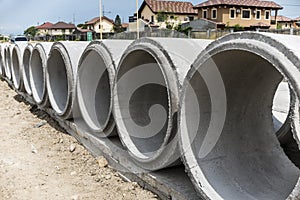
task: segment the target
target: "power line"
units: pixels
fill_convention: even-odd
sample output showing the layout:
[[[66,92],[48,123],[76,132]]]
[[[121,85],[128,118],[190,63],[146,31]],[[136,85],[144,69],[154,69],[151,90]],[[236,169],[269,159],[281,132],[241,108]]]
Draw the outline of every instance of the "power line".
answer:
[[[283,6],[290,6],[293,7],[291,6],[296,7],[300,7],[300,4],[280,4]]]

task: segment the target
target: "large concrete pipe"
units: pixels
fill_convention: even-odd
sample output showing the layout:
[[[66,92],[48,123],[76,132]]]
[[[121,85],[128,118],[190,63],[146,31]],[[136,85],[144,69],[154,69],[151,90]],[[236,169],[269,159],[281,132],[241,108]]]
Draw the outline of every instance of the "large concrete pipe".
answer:
[[[211,42],[204,40],[173,39],[167,38],[143,38],[136,41],[129,46],[122,57],[116,74],[114,94],[114,114],[119,135],[134,161],[141,167],[146,170],[158,170],[174,164],[180,156],[178,147],[177,126],[178,97],[180,92],[180,88],[184,78],[190,66],[197,56],[197,49],[202,49]]]
[[[112,114],[113,85],[116,71],[119,61],[125,50],[132,41],[128,40],[120,41],[122,40],[104,40],[103,42],[97,41],[91,42],[82,55],[78,67],[77,96],[80,113],[80,115],[88,126],[88,131],[98,134],[102,132],[104,137],[112,136],[115,123]]]
[[[6,45],[7,44],[4,43],[0,44],[0,75],[1,77],[5,77],[5,49]]]
[[[5,61],[6,59],[5,67],[5,71],[6,77],[8,80],[9,82],[12,78],[11,72],[12,64],[12,51],[14,47],[14,44],[10,44],[6,47],[5,52]]]
[[[41,43],[36,44],[32,51],[32,53],[30,59],[29,72],[31,91],[32,89],[32,95],[34,100],[39,106],[43,107],[47,106],[48,102],[48,94],[46,88],[46,71],[47,61],[50,50],[53,43],[45,42]]]
[[[15,45],[12,51],[12,68],[11,72],[13,85],[16,90],[21,91],[22,91],[24,87],[23,80],[23,75],[22,77],[23,69],[23,57],[24,49],[26,48],[27,44],[17,44],[19,45]]]
[[[23,68],[22,77],[25,91],[28,95],[32,95],[32,93],[30,83],[30,77],[29,73],[30,65],[30,58],[32,53],[33,47],[33,45],[29,44],[28,44],[25,49],[23,55]]]
[[[79,60],[84,50],[87,46],[89,42],[57,42],[52,46],[49,57],[47,63],[47,87],[50,103],[53,109],[57,115],[65,119],[71,118],[74,104],[77,73],[77,69]]]
[[[228,199],[232,200],[249,199],[298,199],[300,195],[299,170],[286,156],[276,136],[272,116],[272,105],[275,92],[280,82],[285,78],[296,98],[292,98],[290,119],[293,127],[294,136],[299,143],[299,109],[298,105],[300,94],[300,51],[299,46],[300,38],[295,36],[253,33],[234,33],[212,43],[200,54],[188,74],[183,86],[183,95],[181,99],[181,109],[179,113],[180,141],[184,163],[194,185],[200,195],[206,199]]]

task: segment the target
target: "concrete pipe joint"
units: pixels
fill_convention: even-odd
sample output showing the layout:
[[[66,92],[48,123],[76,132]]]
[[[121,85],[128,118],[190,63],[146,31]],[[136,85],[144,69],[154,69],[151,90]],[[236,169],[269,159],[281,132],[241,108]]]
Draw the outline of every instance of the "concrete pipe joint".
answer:
[[[116,133],[114,131],[115,125],[112,113],[113,103],[113,88],[116,69],[120,59],[126,49],[132,41],[128,40],[105,40],[103,41],[97,41],[91,42],[82,55],[78,67],[77,94],[80,115],[86,124],[88,131],[92,132],[104,137],[112,136]]]
[[[29,95],[33,95],[32,94],[30,83],[30,77],[29,73],[30,65],[30,58],[32,53],[33,47],[33,45],[29,44],[28,44],[25,49],[23,55],[23,67],[22,76],[24,87],[25,92]]]
[[[77,75],[77,69],[79,60],[84,50],[87,46],[89,42],[57,42],[52,46],[49,57],[47,63],[47,87],[49,98],[50,103],[53,109],[57,115],[65,119],[73,118],[73,108],[75,96],[76,81]]]
[[[206,40],[174,39],[165,38],[142,38],[131,44],[125,52],[121,59],[116,75],[114,93],[114,114],[119,135],[121,140],[128,150],[134,162],[142,168],[146,170],[158,170],[178,163],[180,156],[178,145],[177,124],[178,99],[181,85],[186,74],[192,63],[196,58],[198,50],[204,49],[210,42]]]
[[[30,59],[29,72],[30,84],[32,92],[32,95],[33,99],[39,106],[44,107],[48,106],[48,94],[46,88],[46,70],[47,60],[51,47],[53,43],[45,42],[41,43],[36,44],[32,51],[32,53]]]
[[[27,44],[18,44],[20,45],[15,45],[12,52],[12,68],[11,72],[12,76],[12,80],[14,88],[19,91],[23,91],[24,86],[23,81],[23,75],[22,77],[23,71],[23,54]]]
[[[228,35],[212,43],[199,55],[188,74],[183,86],[183,94],[180,101],[182,106],[179,112],[180,144],[186,169],[196,189],[204,199],[237,199],[296,199],[300,196],[299,179],[299,170],[288,158],[281,147],[275,131],[272,119],[272,104],[275,92],[278,86],[284,78],[288,83],[292,94],[290,121],[295,138],[299,144],[299,127],[300,67],[300,52],[299,47],[300,37],[282,35],[264,34],[247,32]]]

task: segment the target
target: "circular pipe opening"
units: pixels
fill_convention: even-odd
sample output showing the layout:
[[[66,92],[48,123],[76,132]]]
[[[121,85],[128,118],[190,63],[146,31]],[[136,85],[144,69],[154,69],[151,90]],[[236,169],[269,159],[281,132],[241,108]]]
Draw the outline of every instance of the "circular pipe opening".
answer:
[[[159,63],[151,53],[145,50],[136,50],[129,53],[122,61],[119,70],[117,74],[116,93],[115,109],[116,119],[121,138],[133,155],[139,159],[150,160],[158,156],[168,141],[170,134],[168,130],[172,124],[170,117],[170,97],[164,73]]]
[[[32,55],[30,61],[30,82],[32,93],[34,99],[38,104],[42,103],[44,97],[45,91],[45,83],[44,64],[45,66],[43,59],[42,59],[40,50],[37,48],[35,48],[32,53]]]
[[[286,199],[293,190],[299,177],[299,171],[291,162],[285,154],[277,138],[272,118],[272,107],[274,96],[278,86],[283,78],[273,65],[263,58],[250,52],[242,50],[228,50],[212,55],[211,59],[219,72],[224,83],[226,94],[226,116],[223,128],[220,135],[214,135],[214,131],[208,131],[211,123],[218,121],[219,109],[214,108],[210,94],[212,89],[206,84],[200,70],[211,69],[211,61],[204,62],[192,76],[186,89],[183,100],[181,117],[182,127],[186,127],[186,132],[181,131],[182,135],[182,143],[185,148],[185,159],[189,167],[193,166],[194,170],[190,168],[194,182],[200,182],[202,188],[197,190],[204,190],[205,195],[213,199]],[[202,154],[204,145],[206,154]],[[211,141],[208,146],[206,141]]]
[[[21,78],[20,73],[20,65],[21,65],[19,52],[15,49],[19,47],[15,47],[12,52],[12,78],[14,86],[17,89],[21,88],[20,87]]]
[[[78,78],[77,93],[78,101],[81,113],[83,118],[87,124],[92,130],[97,132],[101,132],[105,130],[108,124],[111,117],[112,105],[111,85],[112,83],[108,70],[108,68],[114,66],[108,66],[107,62],[104,61],[103,55],[99,52],[95,50],[89,50],[84,53],[80,64],[79,65]]]
[[[68,60],[63,56],[59,49],[55,48],[54,47],[51,51],[50,56],[48,59],[47,66],[47,82],[48,82],[47,86],[49,98],[52,108],[59,114],[63,114],[66,109],[70,93],[69,92],[68,86],[69,78],[67,70],[67,66],[68,64],[70,70],[70,64]]]
[[[28,48],[26,48],[23,55],[23,80],[25,89],[27,93],[27,94],[31,95],[32,93],[30,83],[29,69],[30,67],[30,58],[32,51]]]

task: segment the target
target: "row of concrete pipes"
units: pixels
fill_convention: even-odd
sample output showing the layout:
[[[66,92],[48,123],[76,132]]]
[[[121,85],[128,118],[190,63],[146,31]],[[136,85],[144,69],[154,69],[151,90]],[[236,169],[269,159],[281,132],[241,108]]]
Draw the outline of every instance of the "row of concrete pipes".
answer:
[[[117,134],[134,162],[143,170],[157,170],[184,163],[186,170],[200,197],[204,199],[299,199],[300,195],[299,169],[294,165],[296,161],[287,157],[281,145],[291,140],[299,142],[300,135],[299,124],[300,70],[300,37],[287,35],[245,32],[231,34],[215,41],[186,39],[144,38],[135,41],[117,40],[109,40],[88,42],[64,42],[21,45],[1,44],[0,53],[0,73],[15,89],[30,96],[39,107],[53,109],[57,116],[65,120],[71,120],[91,133],[109,137]],[[275,129],[272,111],[274,96],[278,86],[283,80],[289,87],[290,92],[287,118],[281,127]]]

